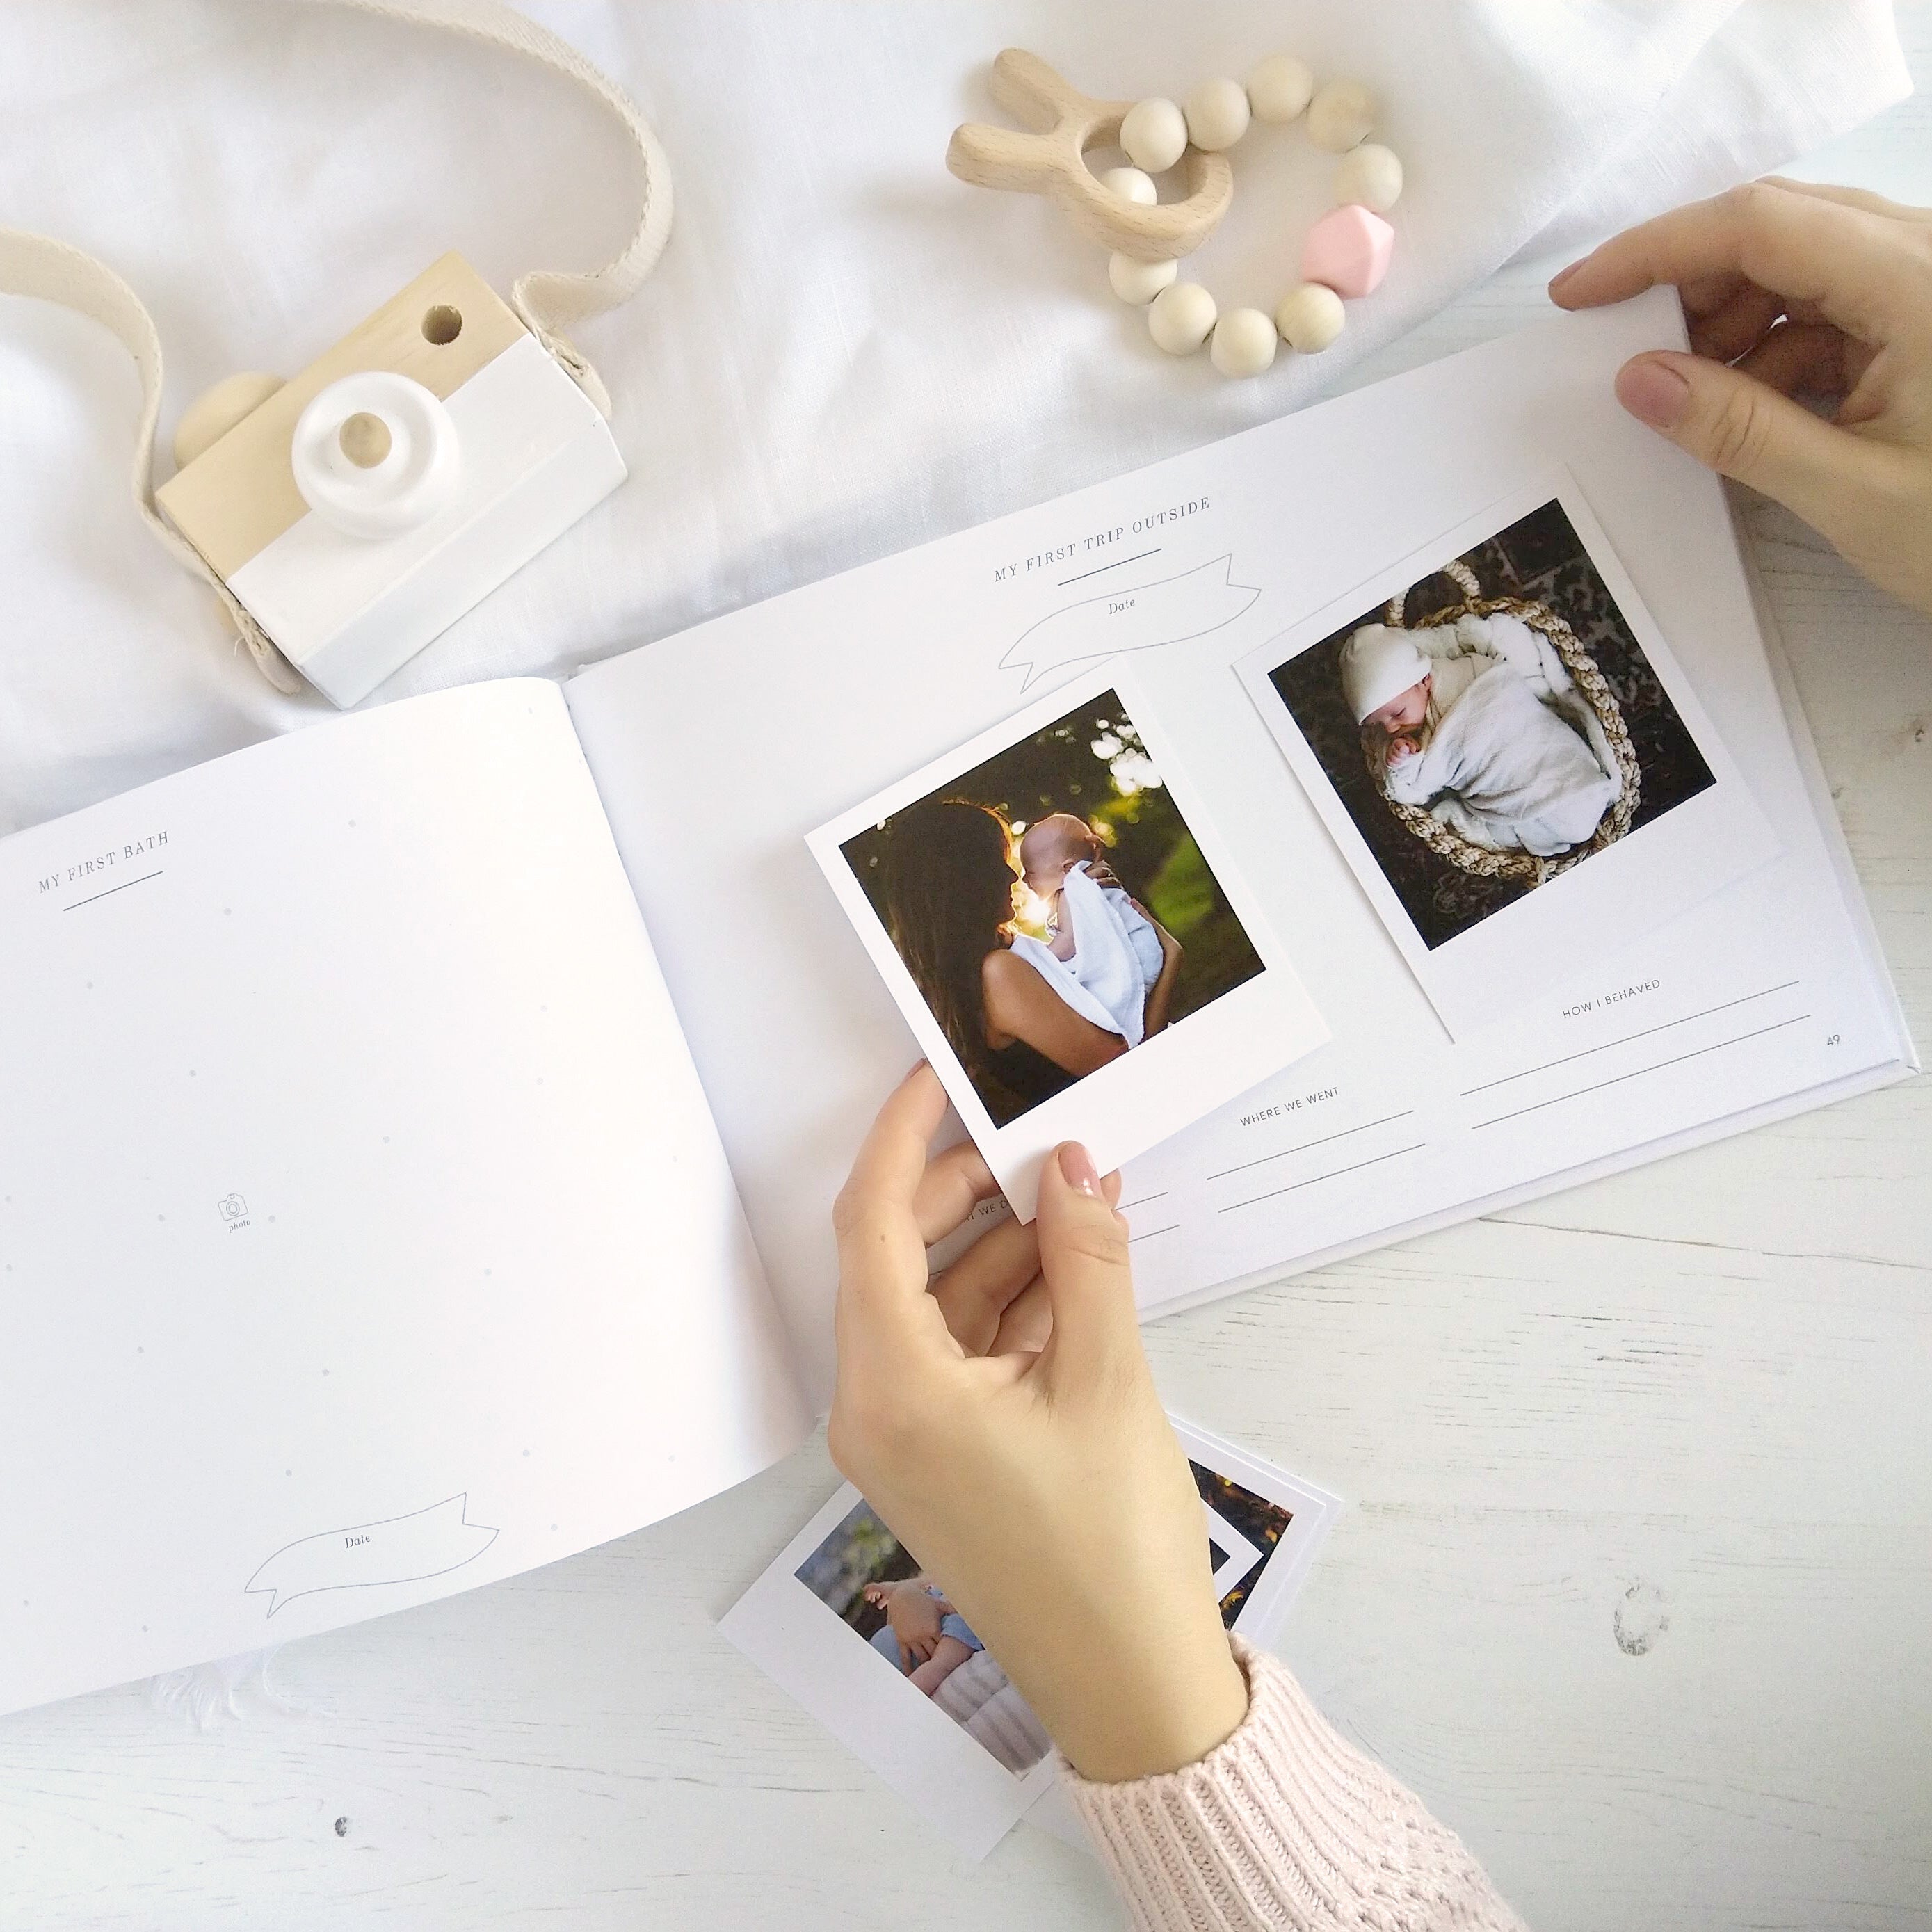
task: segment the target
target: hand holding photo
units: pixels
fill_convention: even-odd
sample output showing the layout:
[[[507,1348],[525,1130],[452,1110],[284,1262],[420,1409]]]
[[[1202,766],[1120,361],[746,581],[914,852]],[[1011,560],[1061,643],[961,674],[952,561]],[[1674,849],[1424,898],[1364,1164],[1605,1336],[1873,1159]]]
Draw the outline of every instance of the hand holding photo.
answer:
[[[1239,667],[1245,682],[1372,904],[1454,1036],[1473,1031],[1528,995],[1586,970],[1772,858],[1778,845],[1594,520],[1566,482],[1485,514],[1351,596],[1347,614],[1332,608],[1277,639]]]
[[[812,835],[814,853],[1017,1213],[1030,1220],[1040,1160],[1060,1140],[1081,1139],[1108,1169],[1170,1136],[1324,1042],[1327,1030],[1220,852],[1144,701],[1119,670],[1102,668]]]

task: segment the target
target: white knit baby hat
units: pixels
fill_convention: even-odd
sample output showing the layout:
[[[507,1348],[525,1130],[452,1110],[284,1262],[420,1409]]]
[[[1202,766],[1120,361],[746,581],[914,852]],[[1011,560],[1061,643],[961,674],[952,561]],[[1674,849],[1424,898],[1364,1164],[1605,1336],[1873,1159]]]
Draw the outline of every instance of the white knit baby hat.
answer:
[[[1408,632],[1378,623],[1360,626],[1349,637],[1340,653],[1339,666],[1344,697],[1358,724],[1429,674],[1429,664]]]

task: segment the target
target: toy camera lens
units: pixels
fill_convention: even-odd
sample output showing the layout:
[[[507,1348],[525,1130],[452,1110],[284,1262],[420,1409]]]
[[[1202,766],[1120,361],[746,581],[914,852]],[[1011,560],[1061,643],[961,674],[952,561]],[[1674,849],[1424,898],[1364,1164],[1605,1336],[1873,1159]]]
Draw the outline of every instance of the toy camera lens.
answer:
[[[426,310],[422,322],[422,332],[425,339],[435,346],[444,346],[456,340],[463,327],[463,318],[460,310],[450,304],[438,304]]]
[[[345,536],[379,539],[396,536],[419,526],[449,503],[460,484],[462,466],[458,432],[445,404],[427,388],[398,372],[375,370],[356,372],[327,386],[311,398],[296,422],[290,443],[290,463],[296,488],[312,512]]]
[[[338,434],[342,452],[350,461],[360,469],[374,468],[388,457],[394,441],[390,428],[380,416],[364,410],[351,415],[345,420]]]

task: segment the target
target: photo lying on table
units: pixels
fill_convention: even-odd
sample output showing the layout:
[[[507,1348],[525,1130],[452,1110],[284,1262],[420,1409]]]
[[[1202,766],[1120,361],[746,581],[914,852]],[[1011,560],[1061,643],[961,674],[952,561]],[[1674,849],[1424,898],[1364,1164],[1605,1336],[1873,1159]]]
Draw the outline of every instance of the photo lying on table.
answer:
[[[1033,1217],[1040,1160],[1061,1140],[1084,1141],[1105,1172],[1177,1132],[1324,1042],[1328,1030],[1228,863],[1140,690],[1120,669],[1103,666],[811,835],[811,848],[959,1113],[1021,1218]]]
[[[980,1856],[1052,1787],[1052,1744],[1040,1722],[950,1595],[944,1575],[927,1569],[849,1484],[823,1508],[723,1621],[724,1634],[971,1856]],[[1338,1505],[1335,1498],[1177,1420],[1202,1502],[1204,1540],[1226,1626],[1263,1643],[1274,1634]]]
[[[1171,1419],[1186,1454],[1205,1513],[1210,1554],[1224,1625],[1264,1648],[1270,1646],[1340,1504],[1336,1496],[1254,1456],[1230,1442],[1176,1418]]]
[[[1340,1506],[1339,1498],[1176,1417],[1170,1418],[1184,1449],[1202,1502],[1223,1624],[1262,1648],[1272,1648],[1297,1592]],[[1062,1783],[1057,1780],[1033,1800],[1026,1821],[1090,1855],[1094,1847]]]
[[[1776,855],[1779,845],[1602,532],[1566,477],[1484,514],[1254,653],[1238,668],[1378,914],[1454,1036],[1508,1014],[1526,996],[1594,971],[1635,938],[1690,909]]]

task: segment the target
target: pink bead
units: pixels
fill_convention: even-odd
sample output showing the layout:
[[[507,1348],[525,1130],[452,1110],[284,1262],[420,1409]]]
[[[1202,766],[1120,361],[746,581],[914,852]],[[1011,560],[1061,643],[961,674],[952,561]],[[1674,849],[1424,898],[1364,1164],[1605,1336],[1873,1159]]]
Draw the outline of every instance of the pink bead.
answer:
[[[1357,298],[1370,294],[1382,283],[1390,262],[1394,236],[1391,224],[1364,206],[1352,204],[1337,207],[1314,224],[1306,237],[1299,269],[1303,280],[1322,284],[1345,298]]]

